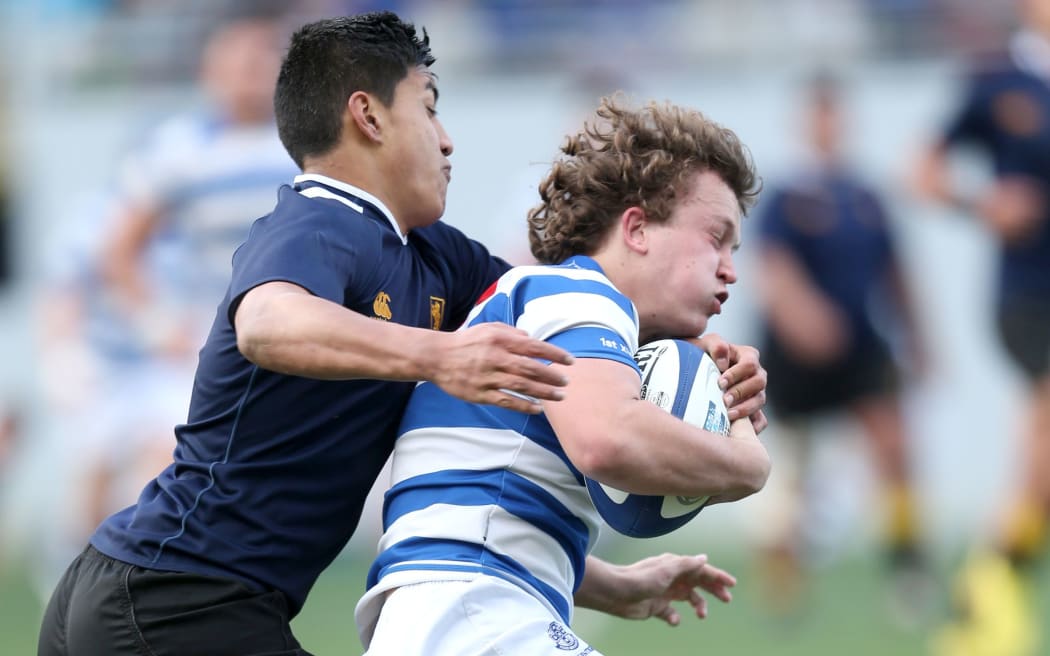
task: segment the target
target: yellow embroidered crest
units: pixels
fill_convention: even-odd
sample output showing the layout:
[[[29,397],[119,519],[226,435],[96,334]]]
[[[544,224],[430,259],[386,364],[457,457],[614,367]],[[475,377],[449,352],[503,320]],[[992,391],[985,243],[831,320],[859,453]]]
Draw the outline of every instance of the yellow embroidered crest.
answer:
[[[386,292],[380,291],[376,296],[373,303],[373,312],[376,317],[385,320],[390,320],[392,317],[392,312],[389,306],[390,301],[390,297]]]
[[[430,307],[431,327],[435,330],[440,330],[443,319],[445,304],[445,299],[432,296],[430,298]]]

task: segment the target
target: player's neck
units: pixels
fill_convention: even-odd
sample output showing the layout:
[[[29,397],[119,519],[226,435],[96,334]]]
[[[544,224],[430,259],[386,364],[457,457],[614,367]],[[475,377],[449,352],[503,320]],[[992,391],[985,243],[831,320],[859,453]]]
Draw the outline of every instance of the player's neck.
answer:
[[[356,160],[342,156],[335,151],[321,156],[305,158],[303,169],[303,174],[321,175],[352,186],[362,190],[382,200],[385,195],[381,182],[373,173],[378,169],[367,165],[361,166],[361,160]]]

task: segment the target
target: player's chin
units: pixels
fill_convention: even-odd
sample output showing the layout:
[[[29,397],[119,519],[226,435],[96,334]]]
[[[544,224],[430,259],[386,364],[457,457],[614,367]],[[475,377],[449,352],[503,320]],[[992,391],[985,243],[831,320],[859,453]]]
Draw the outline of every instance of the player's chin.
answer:
[[[432,203],[428,204],[426,215],[433,219],[425,223],[425,225],[429,225],[438,221],[444,214],[446,207],[445,196],[441,194],[440,198],[436,198]]]
[[[650,339],[668,338],[683,339],[701,336],[706,330],[709,322],[709,316],[705,314],[698,314],[687,316],[677,316],[672,320],[665,321],[658,329],[649,334]]]
[[[683,329],[675,334],[685,336],[698,336],[703,334],[707,329],[710,320],[710,316],[706,314],[701,314],[694,317],[691,317],[689,321],[683,324]]]

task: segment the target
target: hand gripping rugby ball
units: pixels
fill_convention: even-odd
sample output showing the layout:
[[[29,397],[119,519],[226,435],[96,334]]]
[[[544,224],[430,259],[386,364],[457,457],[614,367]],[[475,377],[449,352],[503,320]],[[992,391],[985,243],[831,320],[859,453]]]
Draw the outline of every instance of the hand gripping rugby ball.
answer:
[[[720,373],[714,361],[698,347],[684,340],[665,339],[646,343],[633,354],[642,374],[641,397],[684,421],[715,433],[729,434],[729,421],[721,390],[718,385]],[[646,538],[664,535],[679,528],[696,516],[707,502],[708,497],[661,496],[629,494],[587,478],[586,485],[591,498],[602,518],[617,532],[633,537]]]

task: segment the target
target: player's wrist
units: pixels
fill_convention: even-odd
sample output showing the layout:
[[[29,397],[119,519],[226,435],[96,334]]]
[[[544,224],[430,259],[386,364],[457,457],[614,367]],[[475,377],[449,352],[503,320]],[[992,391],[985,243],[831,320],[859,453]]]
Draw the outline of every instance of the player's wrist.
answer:
[[[436,382],[438,378],[445,369],[443,363],[443,355],[448,347],[445,343],[452,334],[444,332],[418,329],[419,336],[413,335],[413,339],[406,340],[410,346],[408,362],[409,378],[419,381]]]

